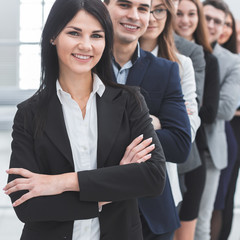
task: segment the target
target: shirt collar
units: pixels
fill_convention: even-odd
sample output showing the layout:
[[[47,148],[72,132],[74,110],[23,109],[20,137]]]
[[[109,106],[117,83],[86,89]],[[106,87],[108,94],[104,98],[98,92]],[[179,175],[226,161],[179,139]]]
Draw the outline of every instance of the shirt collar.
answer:
[[[105,90],[105,86],[101,80],[97,75],[98,74],[93,73],[93,89],[91,93],[92,95],[96,93],[97,93],[101,98]],[[59,82],[59,80],[57,80],[56,83],[56,89],[57,95],[62,105],[62,100],[60,99],[62,99],[61,95],[63,94],[67,94],[71,95],[70,94],[64,91],[61,86]]]
[[[159,46],[157,44],[156,46],[151,52],[153,55],[157,57],[158,55]]]
[[[215,41],[211,43],[212,48],[214,49],[217,44],[217,41]]]
[[[136,63],[135,62],[139,59],[137,58],[140,58],[140,46],[138,41],[137,46],[131,58],[127,63],[131,61],[132,65]],[[116,61],[113,55],[112,59],[113,57],[113,61],[114,65],[118,68],[119,71],[121,68],[121,67]]]

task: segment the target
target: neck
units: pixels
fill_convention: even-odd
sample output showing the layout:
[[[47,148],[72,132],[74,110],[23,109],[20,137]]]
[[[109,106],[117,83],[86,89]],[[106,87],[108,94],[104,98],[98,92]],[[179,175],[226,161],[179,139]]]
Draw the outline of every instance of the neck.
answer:
[[[148,51],[150,52],[154,50],[154,49],[157,45],[157,39],[147,39],[141,38],[139,42],[140,42],[140,45],[143,50]]]
[[[135,42],[128,44],[123,44],[115,42],[114,43],[113,50],[113,54],[116,61],[121,67],[129,61],[132,57],[137,46],[137,42]]]
[[[187,36],[186,39],[190,41],[193,41],[194,39],[192,35],[191,36]]]
[[[75,77],[67,75],[67,76],[63,74],[60,74],[59,81],[61,86],[64,91],[69,93],[74,100],[79,103],[79,101],[81,101],[87,98],[88,99],[92,90],[93,86],[93,81],[91,72],[87,72],[89,73],[83,74],[80,76]]]

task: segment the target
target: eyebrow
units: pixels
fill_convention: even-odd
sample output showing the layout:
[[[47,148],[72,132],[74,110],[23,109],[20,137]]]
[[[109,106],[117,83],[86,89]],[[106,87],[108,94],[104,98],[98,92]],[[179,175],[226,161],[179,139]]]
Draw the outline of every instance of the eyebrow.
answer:
[[[117,0],[117,2],[123,2],[124,3],[133,4],[131,1],[125,0]],[[140,4],[140,6],[150,8],[150,5],[148,4]]]
[[[160,4],[159,4],[153,7],[156,8],[164,6],[162,7],[164,7],[166,6],[162,3]]]
[[[71,28],[77,31],[82,32],[82,30],[83,29],[79,28],[73,26],[69,26],[66,28]],[[94,30],[93,33],[105,32],[105,31],[101,29],[102,30]]]

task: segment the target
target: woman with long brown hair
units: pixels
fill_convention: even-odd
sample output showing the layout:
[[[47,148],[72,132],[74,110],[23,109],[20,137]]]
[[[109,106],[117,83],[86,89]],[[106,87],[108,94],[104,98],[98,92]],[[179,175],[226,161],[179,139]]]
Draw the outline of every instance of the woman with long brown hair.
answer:
[[[146,32],[140,39],[140,45],[144,50],[152,52],[156,56],[165,58],[169,60],[178,62],[179,63],[181,82],[183,94],[185,99],[188,111],[191,126],[192,134],[192,142],[194,141],[196,132],[200,124],[198,114],[198,106],[196,100],[196,86],[194,72],[191,59],[182,55],[177,52],[174,42],[173,31],[173,20],[175,16],[175,9],[172,1],[162,0],[153,0],[151,7],[151,14],[148,27]],[[181,200],[181,195],[179,187],[177,168],[176,164],[167,162],[166,164],[172,189],[173,195],[175,202],[176,207]]]
[[[175,31],[181,36],[190,41],[193,41],[202,46],[204,50],[206,64],[203,103],[200,109],[199,114],[202,124],[199,129],[196,138],[198,148],[202,161],[202,166],[190,172],[185,175],[185,182],[187,186],[187,190],[184,196],[182,205],[180,211],[180,216],[182,227],[176,232],[175,237],[176,240],[193,240],[198,214],[205,178],[205,163],[202,154],[208,147],[205,135],[204,125],[213,123],[217,113],[219,97],[219,69],[217,59],[212,54],[212,48],[207,38],[207,30],[201,2],[198,0],[182,0],[179,5],[175,22]],[[196,196],[196,189],[198,187],[198,195]],[[201,191],[199,191],[199,186],[201,186]],[[195,178],[198,181],[194,181]],[[198,183],[201,182],[201,185]]]

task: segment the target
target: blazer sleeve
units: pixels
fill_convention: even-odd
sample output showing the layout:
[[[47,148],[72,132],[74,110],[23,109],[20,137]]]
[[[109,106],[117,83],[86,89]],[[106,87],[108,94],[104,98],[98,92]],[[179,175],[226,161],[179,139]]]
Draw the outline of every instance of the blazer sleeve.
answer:
[[[226,58],[226,61],[232,61],[231,67],[229,67],[229,68],[224,79],[220,85],[220,91],[219,104],[217,116],[218,119],[222,119],[226,121],[228,121],[232,119],[237,108],[239,99],[240,87],[240,58],[237,54],[233,54]]]
[[[214,55],[207,53],[206,54],[205,58],[206,60],[206,67],[205,84],[204,89],[203,104],[200,109],[199,113],[202,123],[210,124],[213,123],[217,115],[219,99],[219,88],[220,78],[219,67],[217,59]]]
[[[181,63],[180,70],[182,66],[181,77],[181,84],[183,93],[183,97],[187,105],[186,107],[190,109],[192,113],[192,114],[188,115],[190,121],[191,129],[191,136],[192,142],[194,141],[196,134],[197,131],[200,125],[200,119],[198,113],[198,105],[196,99],[197,95],[196,94],[196,87],[194,71],[191,59],[182,55],[177,54],[179,55],[177,55]]]
[[[152,157],[148,161],[139,164],[135,163],[133,164],[112,166],[88,171],[82,171],[78,172],[80,191],[79,195],[81,201],[118,201],[146,196],[156,195],[161,193],[165,184],[165,159],[163,150],[151,123],[151,119],[149,115],[148,109],[142,95],[141,96],[138,90],[137,95],[138,100],[130,94],[125,94],[128,99],[125,110],[129,120],[131,135],[132,140],[141,134],[146,138],[152,137],[155,145],[155,149],[152,153]],[[109,157],[114,157],[114,154]]]
[[[190,57],[192,61],[195,74],[196,86],[196,91],[198,103],[198,107],[200,108],[202,104],[204,88],[205,73],[205,69],[206,63],[205,64],[204,53],[202,47],[196,44],[196,45],[193,49],[193,50],[189,56]]]
[[[78,193],[74,192],[64,192],[63,194],[33,198],[27,201],[19,206],[14,208],[19,219],[23,222],[50,221],[70,221],[78,219],[92,218],[98,216],[98,204],[95,202],[85,202],[79,200]],[[10,168],[24,168],[36,173],[40,173],[34,150],[34,140],[32,128],[32,117],[30,108],[19,107],[14,119],[12,138],[13,137],[11,148],[12,146],[12,152],[10,162]],[[10,195],[12,202],[13,202],[22,196],[27,191],[18,191]],[[8,182],[13,180],[21,176],[13,175],[9,175]]]
[[[188,156],[190,150],[191,142],[191,131],[189,119],[186,111],[186,107],[184,102],[180,80],[179,72],[177,63],[172,63],[169,72],[167,87],[166,87],[163,101],[161,104],[160,111],[157,117],[160,119],[161,123],[162,129],[156,131],[156,132],[164,150],[166,161],[176,163],[181,163],[185,162]]]

